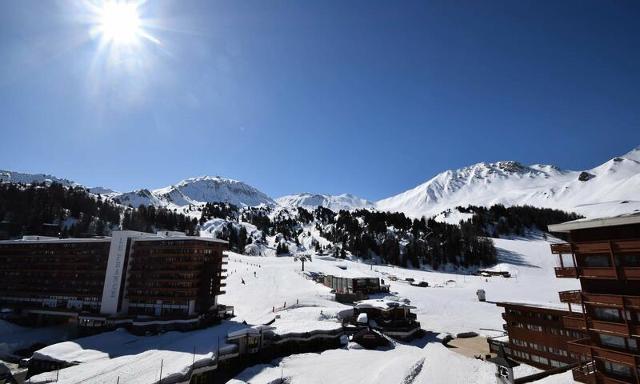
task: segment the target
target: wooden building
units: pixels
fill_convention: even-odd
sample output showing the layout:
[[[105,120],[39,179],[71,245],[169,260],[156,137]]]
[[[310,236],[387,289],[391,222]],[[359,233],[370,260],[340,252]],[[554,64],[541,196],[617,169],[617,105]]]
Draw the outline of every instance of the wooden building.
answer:
[[[416,308],[406,303],[385,299],[372,299],[357,302],[354,307],[354,311],[352,319],[356,321],[362,314],[366,314],[367,326],[379,331],[385,335],[400,340],[410,340],[420,335],[421,326],[417,319],[417,315],[410,310]]]
[[[498,353],[502,347],[506,356],[513,359],[544,370],[562,367],[573,364],[579,361],[581,357],[569,351],[567,342],[584,337],[584,333],[577,330],[565,328],[563,321],[564,316],[571,314],[568,310],[523,303],[500,302],[496,305],[504,308],[503,318],[506,322],[503,326],[508,335],[508,339],[504,340],[500,338],[488,339],[491,352]]]
[[[389,287],[382,284],[380,278],[375,277],[359,276],[354,277],[350,276],[323,275],[321,278],[324,285],[331,288],[335,291],[336,300],[340,302],[351,303],[355,301],[367,299],[371,293],[380,293],[389,291]]]
[[[227,262],[223,253],[228,247],[227,242],[214,239],[186,236],[182,233],[168,232],[153,234],[130,231],[115,231],[111,238],[62,239],[39,236],[26,236],[20,240],[0,241],[0,304],[4,307],[13,308],[18,315],[59,316],[76,319],[82,328],[100,328],[124,325],[156,328],[174,320],[181,328],[197,326],[204,317],[218,316],[219,312],[217,296],[224,293],[224,266]]]
[[[558,278],[578,278],[581,285],[581,290],[559,292],[560,300],[568,305],[572,313],[564,315],[563,322],[565,327],[584,333],[586,337],[568,342],[568,348],[570,352],[587,356],[587,361],[573,372],[574,380],[586,383],[640,383],[640,266],[640,213],[590,220],[585,219],[549,226],[551,232],[562,233],[568,237],[568,242],[550,245],[552,253],[558,255],[559,266],[554,270]]]

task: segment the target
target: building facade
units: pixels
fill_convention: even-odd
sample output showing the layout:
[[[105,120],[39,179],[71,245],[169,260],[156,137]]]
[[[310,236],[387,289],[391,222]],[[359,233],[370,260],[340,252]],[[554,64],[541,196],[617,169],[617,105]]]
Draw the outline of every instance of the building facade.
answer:
[[[585,337],[568,342],[569,352],[586,356],[586,362],[573,371],[574,379],[586,383],[640,383],[640,288],[640,213],[594,220],[581,220],[548,226],[551,232],[562,233],[568,237],[568,242],[550,245],[552,253],[558,255],[559,266],[554,270],[558,278],[576,278],[580,280],[581,290],[559,292],[560,301],[568,304],[571,313],[563,316],[564,327],[585,333]]]
[[[164,232],[153,234],[130,231],[115,231],[111,238],[62,239],[39,236],[26,236],[20,240],[0,241],[0,304],[22,314],[55,315],[77,317],[81,325],[89,327],[124,321],[132,322],[134,318],[188,319],[217,312],[217,296],[224,293],[225,266],[227,262],[223,252],[228,249],[227,242],[215,239],[186,236],[182,233]]]
[[[501,302],[496,304],[504,309],[503,318],[506,322],[503,326],[508,335],[508,339],[502,341],[502,338],[488,339],[491,352],[496,353],[503,347],[504,351],[508,357],[544,370],[563,367],[580,361],[581,357],[569,351],[568,342],[585,337],[581,331],[564,328],[563,317],[571,314],[571,312],[557,308],[545,307],[523,303],[515,303]]]

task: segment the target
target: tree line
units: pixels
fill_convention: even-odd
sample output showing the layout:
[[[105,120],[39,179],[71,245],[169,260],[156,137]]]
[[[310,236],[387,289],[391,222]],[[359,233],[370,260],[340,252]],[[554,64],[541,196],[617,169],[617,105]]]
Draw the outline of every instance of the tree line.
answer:
[[[44,184],[23,184],[5,183],[0,185],[0,231],[5,237],[16,238],[26,235],[49,235],[65,237],[84,237],[109,235],[115,229],[136,230],[150,232],[157,230],[175,230],[195,234],[198,222],[179,213],[163,208],[141,206],[136,208],[121,206],[99,195],[93,195],[81,187],[67,187],[58,183]]]

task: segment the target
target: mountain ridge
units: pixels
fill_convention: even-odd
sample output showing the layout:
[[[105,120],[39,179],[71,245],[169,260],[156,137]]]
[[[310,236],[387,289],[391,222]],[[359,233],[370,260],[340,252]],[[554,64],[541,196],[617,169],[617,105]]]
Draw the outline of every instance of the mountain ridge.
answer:
[[[490,206],[496,204],[511,205],[529,205],[573,211],[588,217],[595,217],[640,211],[640,169],[640,145],[621,156],[616,156],[593,168],[584,170],[565,170],[554,165],[542,164],[525,165],[517,161],[480,162],[463,168],[446,170],[411,189],[377,201],[372,201],[347,193],[336,195],[312,193],[302,193],[287,195],[274,199],[251,185],[234,179],[217,176],[203,176],[187,178],[166,187],[154,189],[141,189],[125,192],[118,192],[102,187],[85,188],[95,195],[100,194],[121,204],[134,206],[149,205],[174,209],[202,205],[208,202],[224,202],[242,207],[263,205],[314,209],[321,206],[337,211],[342,210],[366,209],[402,212],[411,217],[432,217],[457,206],[477,205]],[[31,174],[0,170],[0,183],[46,183],[57,182],[67,186],[83,186],[73,181],[46,174]]]

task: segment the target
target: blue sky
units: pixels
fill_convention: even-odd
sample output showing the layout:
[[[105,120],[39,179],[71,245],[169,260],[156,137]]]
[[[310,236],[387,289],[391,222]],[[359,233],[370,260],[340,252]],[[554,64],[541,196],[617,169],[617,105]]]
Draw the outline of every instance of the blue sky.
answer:
[[[0,169],[49,173],[88,185],[102,185],[121,190],[164,186],[193,175],[220,175],[245,181],[273,196],[297,192],[352,193],[371,199],[383,198],[415,186],[444,170],[483,161],[516,160],[526,163],[552,163],[567,169],[591,168],[640,144],[640,3],[635,1],[268,1],[154,1],[141,5],[138,12],[154,42],[144,39],[134,46],[100,50],[83,2],[26,0],[0,1]]]

